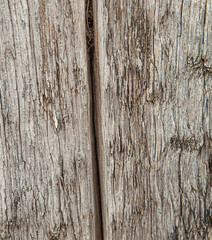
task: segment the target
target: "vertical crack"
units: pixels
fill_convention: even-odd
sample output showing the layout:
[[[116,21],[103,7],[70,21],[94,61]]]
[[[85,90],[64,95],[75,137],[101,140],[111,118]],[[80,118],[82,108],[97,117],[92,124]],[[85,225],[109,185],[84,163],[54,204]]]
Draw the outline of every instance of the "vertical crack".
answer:
[[[91,144],[92,148],[93,170],[94,192],[95,226],[95,234],[97,240],[103,240],[103,223],[102,214],[101,191],[100,170],[99,157],[100,153],[99,152],[100,147],[98,129],[98,114],[99,109],[97,103],[98,105],[97,90],[97,76],[96,72],[98,71],[96,68],[98,63],[95,60],[95,52],[96,48],[95,43],[94,17],[93,0],[85,0],[85,4],[86,32],[87,55],[88,67],[89,90],[90,92],[90,108],[91,136],[92,142]]]

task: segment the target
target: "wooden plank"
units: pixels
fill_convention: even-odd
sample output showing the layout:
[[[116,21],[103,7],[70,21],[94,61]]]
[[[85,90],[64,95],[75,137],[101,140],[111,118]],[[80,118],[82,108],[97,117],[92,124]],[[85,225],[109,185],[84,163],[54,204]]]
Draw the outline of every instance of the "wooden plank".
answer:
[[[211,96],[212,87],[211,28],[211,4],[208,0],[180,1],[133,1],[121,0],[89,1],[60,0],[34,2],[30,0],[16,1],[1,1],[1,12],[0,61],[0,192],[0,239],[101,239],[103,221],[104,239],[212,239],[210,205],[212,165]]]
[[[101,116],[99,136],[102,142],[99,160],[101,167],[101,183],[104,229],[104,239],[211,239],[210,211],[211,175],[211,146],[212,142],[211,119],[211,85],[212,81],[211,46],[212,39],[211,30],[211,1],[170,1],[104,0],[96,1],[96,21],[98,36],[99,79],[100,93],[98,100],[101,104],[99,115]]]
[[[0,9],[1,13],[0,60],[0,104],[0,190],[1,194],[0,201],[0,239],[95,239],[95,211],[93,182],[90,116],[90,97],[88,79],[84,0],[74,1],[75,0],[63,1],[56,0],[48,1],[34,1],[28,0],[18,1],[12,0],[8,1],[2,0]]]

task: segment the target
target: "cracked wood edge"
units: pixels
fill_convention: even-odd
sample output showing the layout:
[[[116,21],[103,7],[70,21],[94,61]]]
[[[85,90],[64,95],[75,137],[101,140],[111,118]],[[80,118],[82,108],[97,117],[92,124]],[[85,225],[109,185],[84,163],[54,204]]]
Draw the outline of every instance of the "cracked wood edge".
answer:
[[[101,169],[101,153],[100,155],[101,144],[100,140],[101,138],[101,134],[99,130],[101,122],[99,95],[100,97],[99,89],[100,91],[99,84],[98,61],[98,44],[96,24],[96,12],[95,1],[91,0],[86,0],[86,22],[87,26],[86,30],[87,36],[87,47],[88,57],[89,81],[89,85],[91,100],[90,98],[91,105],[90,109],[91,123],[92,147],[93,171],[94,190],[95,208],[95,221],[96,239],[103,240],[103,225],[102,202],[102,194],[101,190],[102,190],[101,186],[102,182]]]

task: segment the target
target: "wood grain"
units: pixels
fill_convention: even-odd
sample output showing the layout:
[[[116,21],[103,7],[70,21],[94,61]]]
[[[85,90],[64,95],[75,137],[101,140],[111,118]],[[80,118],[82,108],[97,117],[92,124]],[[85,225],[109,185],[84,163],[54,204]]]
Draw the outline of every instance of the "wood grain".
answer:
[[[211,144],[212,139],[211,118],[211,87],[212,79],[211,44],[212,40],[211,25],[211,1],[170,1],[104,0],[98,2],[97,14],[99,58],[101,115],[101,133],[103,142],[100,160],[101,166],[104,217],[104,239],[211,239],[211,220],[210,216],[211,200]]]
[[[212,3],[208,0],[178,1],[136,0],[51,0],[38,1],[26,0],[0,0],[0,7],[0,204],[0,239],[103,239],[107,240],[150,239],[212,239],[211,217],[212,157],[212,130],[211,126],[212,112],[212,33],[211,29]]]
[[[29,0],[19,1],[1,1],[1,28],[0,47],[1,60],[0,67],[1,76],[0,123],[0,190],[1,194],[0,203],[0,233],[1,239],[95,239],[95,220],[91,141],[90,123],[90,97],[88,79],[86,38],[85,27],[85,11],[84,0],[76,1],[72,0],[68,1],[33,1]]]

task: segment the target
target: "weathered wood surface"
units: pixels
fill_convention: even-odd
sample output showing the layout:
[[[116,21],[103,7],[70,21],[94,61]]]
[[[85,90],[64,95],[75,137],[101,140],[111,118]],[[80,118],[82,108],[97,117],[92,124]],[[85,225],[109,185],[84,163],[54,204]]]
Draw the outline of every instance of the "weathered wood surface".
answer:
[[[84,0],[59,1],[55,0],[48,1],[14,0],[1,0],[0,11],[0,76],[0,172],[0,239],[95,239],[95,218],[94,207],[90,123],[90,102],[87,66],[85,27],[85,11]]]
[[[97,15],[99,62],[99,82],[101,93],[99,99],[101,103],[101,136],[102,140],[101,155],[99,159],[101,163],[102,192],[104,231],[104,239],[212,239],[210,211],[212,144],[211,112],[212,88],[212,33],[211,29],[212,11],[212,2],[207,0],[181,1],[170,1],[104,0],[98,2]]]
[[[90,35],[86,37],[86,26],[91,5],[91,0],[54,0],[50,1],[14,0],[0,0],[0,11],[0,167],[0,239],[101,239],[101,220],[99,214],[98,177],[100,177],[101,189],[103,231],[104,239],[212,239],[211,223],[212,149],[211,109],[212,93],[212,34],[211,27],[212,3],[208,0],[179,1],[93,0],[95,31],[91,31],[92,25],[87,26]],[[90,50],[87,54],[86,45],[94,43],[95,56]]]

